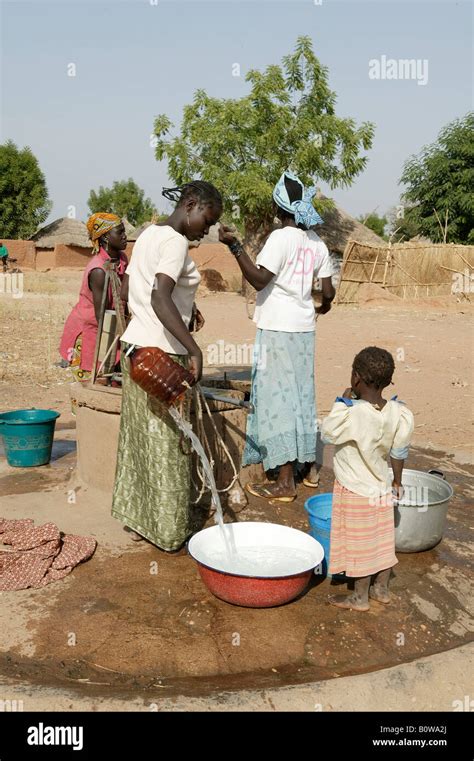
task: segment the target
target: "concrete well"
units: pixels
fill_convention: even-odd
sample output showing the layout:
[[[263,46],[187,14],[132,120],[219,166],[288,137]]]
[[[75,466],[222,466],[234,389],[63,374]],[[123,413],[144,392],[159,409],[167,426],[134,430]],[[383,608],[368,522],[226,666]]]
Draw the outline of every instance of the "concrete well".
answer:
[[[71,387],[71,398],[76,407],[77,469],[79,478],[86,484],[110,494],[113,490],[117,454],[122,394],[122,389],[86,383],[73,383]],[[241,463],[245,440],[247,410],[235,407],[223,402],[208,400],[212,419],[239,471],[239,481],[242,488],[249,480],[264,481],[264,473],[261,465],[242,468]],[[245,400],[250,395],[250,367],[238,368],[221,368],[206,371],[202,381],[203,386],[225,389],[227,397]],[[222,445],[218,441],[208,414],[204,411],[203,422],[212,453],[216,483],[219,489],[226,487],[232,479],[233,469]],[[196,412],[193,408],[191,418],[196,430]]]

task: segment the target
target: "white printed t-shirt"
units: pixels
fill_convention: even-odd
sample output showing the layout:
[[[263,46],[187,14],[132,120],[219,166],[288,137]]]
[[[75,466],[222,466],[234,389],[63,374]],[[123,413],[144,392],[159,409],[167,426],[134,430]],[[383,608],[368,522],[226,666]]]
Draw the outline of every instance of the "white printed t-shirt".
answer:
[[[315,330],[315,313],[311,292],[314,278],[330,277],[333,273],[328,250],[325,244],[313,230],[306,231],[298,228],[286,227],[272,232],[256,259],[257,266],[262,266],[276,275],[268,285],[257,294],[254,321],[259,329],[288,332],[309,332]]]
[[[141,233],[134,246],[131,262],[127,270],[129,278],[129,307],[132,314],[132,318],[123,335],[122,340],[140,347],[151,346],[160,348],[168,353],[179,354],[188,354],[187,350],[163,325],[155,313],[151,304],[151,297],[156,274],[165,274],[172,278],[176,284],[171,296],[186,326],[189,326],[196,291],[201,278],[194,262],[189,255],[187,239],[169,226],[160,226],[152,224]]]

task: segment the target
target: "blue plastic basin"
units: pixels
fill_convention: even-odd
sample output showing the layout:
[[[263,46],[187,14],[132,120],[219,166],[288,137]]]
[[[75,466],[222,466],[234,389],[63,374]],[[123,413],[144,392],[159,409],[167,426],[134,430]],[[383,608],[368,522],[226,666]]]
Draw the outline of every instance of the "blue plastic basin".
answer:
[[[12,467],[33,467],[46,464],[50,462],[56,419],[61,415],[57,411],[49,409],[45,410],[32,408],[24,410],[17,410],[0,414],[0,434],[3,439],[7,461]]]
[[[328,576],[328,563],[330,551],[330,537],[333,493],[323,493],[311,497],[305,501],[305,508],[308,514],[310,529],[310,534],[324,547],[324,557],[321,570],[321,575]]]

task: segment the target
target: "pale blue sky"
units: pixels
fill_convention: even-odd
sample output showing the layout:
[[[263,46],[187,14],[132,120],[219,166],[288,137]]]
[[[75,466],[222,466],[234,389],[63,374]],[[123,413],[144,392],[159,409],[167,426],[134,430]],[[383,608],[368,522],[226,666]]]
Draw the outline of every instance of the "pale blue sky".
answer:
[[[198,87],[217,97],[240,97],[248,92],[245,72],[278,62],[293,49],[298,34],[311,36],[317,56],[329,70],[330,86],[337,92],[337,114],[375,122],[376,132],[367,167],[348,190],[334,190],[333,197],[353,215],[376,209],[382,213],[398,202],[400,189],[397,185],[405,159],[435,139],[442,126],[472,109],[472,4],[452,1],[394,2],[383,0],[370,2],[323,0],[320,6],[309,0],[220,1],[140,0],[89,3],[76,0],[2,2],[2,104],[1,142],[11,137],[19,146],[29,145],[40,161],[54,205],[50,219],[66,215],[70,205],[76,206],[78,218],[86,219],[89,190],[132,176],[160,209],[170,208],[161,195],[161,185],[168,183],[166,162],[157,163],[149,140],[156,114],[165,113],[179,126],[183,108]],[[368,75],[370,58],[428,59],[428,83],[424,86],[412,80],[371,80]],[[240,63],[242,77],[232,77],[232,64]],[[76,64],[76,77],[67,76],[68,63]]]

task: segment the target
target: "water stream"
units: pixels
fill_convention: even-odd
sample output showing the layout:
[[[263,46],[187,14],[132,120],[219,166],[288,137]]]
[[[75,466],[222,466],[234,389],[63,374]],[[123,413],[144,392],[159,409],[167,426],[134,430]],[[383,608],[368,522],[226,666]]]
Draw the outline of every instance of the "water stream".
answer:
[[[224,523],[222,507],[211,466],[206,454],[199,439],[194,432],[190,423],[184,420],[176,407],[171,406],[168,411],[178,427],[190,440],[193,448],[197,454],[201,461],[204,472],[206,482],[211,492],[212,502],[216,510],[215,519],[221,530],[228,557],[230,558],[236,554],[235,540],[231,532],[227,532],[224,527]]]

